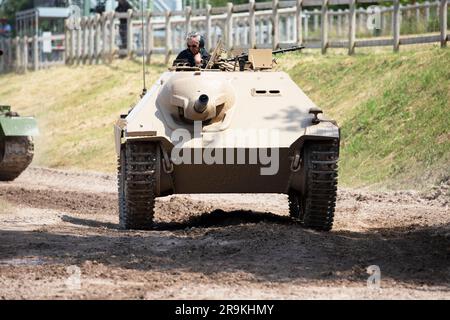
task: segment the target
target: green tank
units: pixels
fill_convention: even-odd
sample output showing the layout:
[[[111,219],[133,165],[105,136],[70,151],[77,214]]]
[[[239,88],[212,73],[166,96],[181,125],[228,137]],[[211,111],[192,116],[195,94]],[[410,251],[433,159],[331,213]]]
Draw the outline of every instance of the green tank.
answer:
[[[0,105],[0,181],[11,181],[18,177],[30,164],[32,161],[34,153],[34,148],[33,137],[39,133],[36,121],[33,117],[22,117],[16,112],[11,111],[11,107],[6,105]],[[4,54],[1,49],[0,51],[0,56]]]

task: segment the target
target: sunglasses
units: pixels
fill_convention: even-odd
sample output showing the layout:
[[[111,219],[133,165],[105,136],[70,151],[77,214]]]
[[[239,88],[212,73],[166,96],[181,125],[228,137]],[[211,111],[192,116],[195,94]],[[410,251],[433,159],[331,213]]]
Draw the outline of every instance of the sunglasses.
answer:
[[[197,45],[187,45],[188,48],[196,48],[200,46]]]

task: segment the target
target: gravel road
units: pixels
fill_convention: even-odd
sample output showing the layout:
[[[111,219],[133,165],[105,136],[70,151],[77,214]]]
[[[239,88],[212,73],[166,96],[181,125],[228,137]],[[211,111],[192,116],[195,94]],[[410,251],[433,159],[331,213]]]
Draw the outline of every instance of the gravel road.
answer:
[[[31,167],[14,182],[0,183],[0,299],[95,299],[99,298],[112,299],[317,299],[392,299],[450,299],[450,183],[445,183],[426,194],[415,191],[379,192],[355,189],[339,189],[334,228],[329,234],[303,229],[288,218],[287,197],[275,194],[191,195],[172,196],[158,199],[156,207],[156,228],[151,231],[125,231],[118,228],[116,176],[99,173],[88,173]],[[380,267],[380,285],[367,286],[367,268],[372,265]]]

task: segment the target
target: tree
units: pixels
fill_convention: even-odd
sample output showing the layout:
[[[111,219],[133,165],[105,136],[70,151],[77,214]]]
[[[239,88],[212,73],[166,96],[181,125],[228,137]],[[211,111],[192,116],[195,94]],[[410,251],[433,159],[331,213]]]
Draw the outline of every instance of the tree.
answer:
[[[1,3],[0,8],[0,18],[5,19],[7,20],[10,25],[14,25],[15,23],[15,14],[19,11],[28,9],[33,8],[33,0],[5,0]]]

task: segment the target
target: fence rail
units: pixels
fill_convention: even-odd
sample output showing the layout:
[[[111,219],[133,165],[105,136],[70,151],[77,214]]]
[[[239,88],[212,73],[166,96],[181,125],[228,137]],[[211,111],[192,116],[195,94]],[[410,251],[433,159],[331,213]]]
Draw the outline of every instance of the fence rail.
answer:
[[[144,17],[138,12],[130,11],[126,13],[107,12],[102,15],[84,17],[79,20],[79,28],[65,29],[63,62],[70,64],[109,62],[117,55],[127,56],[144,55],[149,63],[154,53],[165,54],[167,63],[171,55],[185,49],[185,35],[191,31],[198,31],[205,35],[206,48],[212,48],[220,38],[228,50],[239,48],[278,48],[301,44],[309,48],[319,48],[324,55],[329,48],[346,48],[351,55],[357,47],[392,46],[394,51],[398,51],[401,45],[438,42],[444,47],[449,40],[448,31],[448,0],[442,0],[402,6],[398,0],[389,1],[392,5],[386,6],[362,8],[357,5],[374,2],[369,0],[308,0],[257,2],[250,0],[248,4],[235,5],[228,3],[226,7],[212,8],[209,4],[203,9],[193,10],[189,7],[182,11],[167,11],[163,13],[144,12]],[[15,70],[37,69],[41,67],[36,57],[41,39],[36,38],[10,40],[7,44],[0,42],[0,46],[9,45],[12,53],[8,58],[15,60]],[[338,4],[348,6],[343,10],[331,10],[329,6]],[[142,41],[142,19],[146,30],[145,51]]]
[[[27,72],[29,70],[34,70],[34,71],[56,65],[65,64],[65,35],[52,35],[50,38],[34,36],[35,37],[9,38],[4,38],[0,37],[0,48],[4,51],[4,55],[0,61],[0,73],[12,71],[19,73]],[[47,52],[43,49],[46,41],[50,47],[51,51]]]

